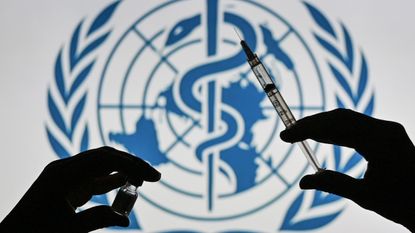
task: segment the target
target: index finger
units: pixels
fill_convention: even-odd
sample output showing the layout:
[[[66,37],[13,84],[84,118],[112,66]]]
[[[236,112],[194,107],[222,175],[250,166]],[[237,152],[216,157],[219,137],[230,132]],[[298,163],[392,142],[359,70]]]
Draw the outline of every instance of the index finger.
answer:
[[[380,155],[384,154],[388,154],[400,143],[406,140],[401,140],[405,137],[406,133],[402,132],[403,127],[397,123],[376,119],[360,113],[350,110],[340,109],[316,114],[299,120],[290,128],[280,133],[281,139],[288,142],[293,142],[302,141],[306,139],[312,139],[320,142],[327,143],[354,148],[358,152],[368,160],[371,160],[371,155],[376,154]]]
[[[86,176],[83,178],[91,178],[106,175],[116,171],[126,174],[129,180],[135,184],[139,185],[144,181],[154,182],[160,180],[161,174],[149,164],[143,160],[131,154],[109,147],[100,147],[100,148],[89,150],[81,153],[70,158],[67,162],[66,167],[69,167],[71,171],[75,172],[74,176],[79,175]]]

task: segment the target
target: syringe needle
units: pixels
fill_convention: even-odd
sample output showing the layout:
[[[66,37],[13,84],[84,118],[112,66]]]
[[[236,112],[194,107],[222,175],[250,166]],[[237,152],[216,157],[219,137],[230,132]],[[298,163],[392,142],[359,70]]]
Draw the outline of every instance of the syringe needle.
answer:
[[[242,40],[242,39],[236,28],[234,26],[234,31],[235,31],[237,35],[241,42]]]

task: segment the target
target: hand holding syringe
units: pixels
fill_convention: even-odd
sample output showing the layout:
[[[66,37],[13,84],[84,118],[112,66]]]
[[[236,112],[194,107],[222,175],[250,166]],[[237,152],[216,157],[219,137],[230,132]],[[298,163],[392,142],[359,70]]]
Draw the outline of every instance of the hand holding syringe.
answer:
[[[296,120],[273,81],[271,77],[257,56],[257,55],[252,52],[245,41],[241,39],[241,45],[247,56],[248,63],[250,64],[251,68],[261,85],[275,109],[286,127],[288,128],[295,124]],[[302,151],[305,155],[308,161],[313,168],[316,172],[322,169],[319,164],[309,144],[305,141],[297,142],[297,143]]]

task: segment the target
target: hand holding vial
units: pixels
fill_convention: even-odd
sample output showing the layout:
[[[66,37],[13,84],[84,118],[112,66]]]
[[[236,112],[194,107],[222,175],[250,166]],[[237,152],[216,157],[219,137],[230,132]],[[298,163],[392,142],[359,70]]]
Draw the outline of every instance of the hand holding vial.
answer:
[[[87,151],[74,156],[52,162],[48,165],[19,202],[0,224],[0,232],[16,233],[25,232],[41,232],[45,233],[72,232],[89,232],[101,228],[111,226],[129,226],[128,215],[136,200],[127,199],[127,206],[121,206],[117,209],[103,205],[90,208],[79,212],[77,208],[83,205],[94,195],[106,193],[118,187],[134,185],[136,187],[140,186],[144,181],[155,182],[160,179],[160,173],[143,160],[130,154],[107,147],[103,147]],[[118,209],[121,213],[116,213]]]

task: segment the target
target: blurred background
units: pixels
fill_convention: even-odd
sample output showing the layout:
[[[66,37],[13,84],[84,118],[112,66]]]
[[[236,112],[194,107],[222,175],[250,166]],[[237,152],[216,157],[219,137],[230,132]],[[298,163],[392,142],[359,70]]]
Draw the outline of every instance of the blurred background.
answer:
[[[131,232],[171,232],[175,231],[210,232],[282,232],[286,231],[329,232],[408,232],[405,228],[360,207],[350,201],[314,192],[302,192],[298,187],[298,180],[303,174],[312,172],[298,150],[280,142],[278,135],[282,128],[242,57],[235,58],[235,67],[221,66],[240,50],[233,28],[237,29],[265,61],[297,118],[338,107],[350,108],[378,118],[400,122],[404,125],[410,137],[415,138],[413,75],[415,44],[414,14],[415,2],[407,0],[389,1],[331,1],[327,0],[291,1],[235,1],[231,0],[207,1],[51,1],[14,1],[2,0],[0,4],[0,91],[1,99],[0,143],[2,150],[0,157],[0,220],[5,217],[49,162],[96,146],[109,145],[137,154],[141,154],[164,174],[161,184],[143,186],[142,195],[133,211]],[[320,159],[327,167],[359,176],[364,170],[364,161],[357,162],[349,169],[336,165],[333,147],[310,142]],[[250,167],[240,159],[231,156],[237,153],[252,156],[253,177],[243,178]],[[242,135],[229,137],[219,142],[213,141],[233,128],[243,130]],[[89,205],[110,203],[114,196],[113,192],[106,196],[96,197]],[[343,164],[354,156],[353,151],[341,150]],[[235,120],[236,127],[226,121],[226,114]],[[98,232],[115,232],[123,229],[106,229]],[[206,157],[212,158],[212,166],[207,164]],[[190,105],[192,97],[200,105]],[[256,98],[257,102],[250,108],[251,101]],[[191,81],[184,83],[184,79],[190,77]],[[273,170],[280,170],[275,177]]]

